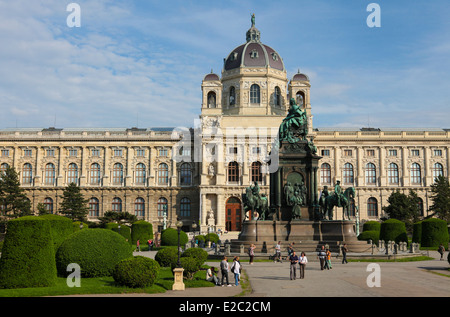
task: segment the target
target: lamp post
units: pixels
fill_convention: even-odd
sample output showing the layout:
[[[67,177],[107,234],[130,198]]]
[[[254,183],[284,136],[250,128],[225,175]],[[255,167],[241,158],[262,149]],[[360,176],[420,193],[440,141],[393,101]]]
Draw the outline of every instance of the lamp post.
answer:
[[[177,267],[173,269],[174,275],[174,283],[172,287],[172,290],[185,290],[185,286],[183,282],[183,274],[184,270],[181,266],[180,257],[180,234],[181,228],[183,225],[183,223],[180,218],[177,218],[176,227],[177,227],[178,235],[178,254]]]
[[[177,225],[178,237],[178,254],[177,267],[180,268],[181,268],[180,257],[180,235],[181,229],[183,225],[183,223],[180,218],[177,218],[176,227]]]

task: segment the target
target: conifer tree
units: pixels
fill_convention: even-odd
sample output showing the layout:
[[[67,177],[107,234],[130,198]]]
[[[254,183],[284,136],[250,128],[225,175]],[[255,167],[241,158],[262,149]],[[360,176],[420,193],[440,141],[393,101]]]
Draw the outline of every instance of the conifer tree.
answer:
[[[25,194],[23,188],[20,187],[19,177],[18,174],[13,167],[8,167],[0,176],[0,209],[1,215],[7,218],[16,218],[32,214],[31,209],[31,205],[30,201]]]
[[[84,197],[79,187],[75,184],[71,182],[64,190],[62,198],[63,199],[61,203],[59,212],[65,215],[74,221],[85,221],[89,210],[87,205],[88,201]]]

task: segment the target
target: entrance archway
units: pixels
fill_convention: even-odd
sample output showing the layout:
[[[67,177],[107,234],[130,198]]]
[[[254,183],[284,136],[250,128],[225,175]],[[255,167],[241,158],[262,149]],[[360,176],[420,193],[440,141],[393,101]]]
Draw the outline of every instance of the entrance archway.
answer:
[[[227,200],[226,205],[226,209],[225,211],[226,215],[225,220],[226,218],[226,230],[229,231],[240,231],[241,229],[242,220],[241,209],[241,200],[235,197],[232,197]]]

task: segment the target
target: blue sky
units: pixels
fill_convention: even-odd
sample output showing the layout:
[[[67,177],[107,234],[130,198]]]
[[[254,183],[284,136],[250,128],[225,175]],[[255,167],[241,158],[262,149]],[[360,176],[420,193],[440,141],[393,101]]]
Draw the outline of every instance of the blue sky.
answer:
[[[200,113],[202,78],[212,70],[220,75],[224,58],[237,46],[245,42],[245,34],[250,26],[250,15],[254,13],[262,42],[274,48],[283,59],[290,79],[299,69],[311,78],[311,101],[315,127],[373,127],[450,128],[450,18],[450,4],[449,0],[381,1],[347,0],[285,1],[185,1],[101,0],[79,1],[46,0],[38,1],[0,1],[0,128],[50,127],[71,128],[96,127],[191,127]],[[369,28],[366,23],[367,4],[377,2],[381,9],[381,28]],[[72,2],[79,3],[81,10],[81,28],[68,28],[66,6]]]

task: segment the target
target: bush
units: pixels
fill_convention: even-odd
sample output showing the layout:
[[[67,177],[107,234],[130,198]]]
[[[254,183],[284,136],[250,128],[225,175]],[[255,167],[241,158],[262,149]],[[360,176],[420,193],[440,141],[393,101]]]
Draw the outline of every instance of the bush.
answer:
[[[208,257],[208,253],[204,250],[200,248],[190,248],[188,249],[182,253],[181,257],[190,257],[196,260],[197,261],[199,266],[203,265],[205,261],[206,261]]]
[[[111,230],[118,233],[125,238],[128,243],[130,244],[132,243],[131,234],[131,228],[125,225],[121,225],[119,230],[118,226],[116,227],[111,228]]]
[[[73,233],[73,227],[72,220],[66,217],[58,215],[50,214],[47,214],[39,216],[40,219],[44,219],[49,221],[51,229],[52,238],[53,240],[55,253],[64,240]]]
[[[207,243],[209,240],[212,244],[213,242],[217,244],[219,240],[220,239],[218,235],[214,233],[209,233],[205,235],[205,239]]]
[[[119,228],[118,227],[119,224],[114,222],[108,222],[110,223],[105,223],[104,226],[105,229],[107,229],[111,230],[115,228]]]
[[[140,245],[146,244],[148,240],[153,240],[153,228],[151,223],[141,220],[133,223],[131,227],[131,234],[132,244],[136,246],[137,240],[140,240]]]
[[[182,257],[184,258],[180,258],[180,262],[181,266],[184,270],[185,275],[187,279],[193,279],[195,273],[199,271],[200,269],[200,265],[199,265],[197,260],[191,257]],[[171,266],[172,272],[175,267],[176,267],[176,263]]]
[[[199,245],[201,241],[205,242],[205,236],[203,235],[199,235],[195,236],[194,240],[198,242]]]
[[[47,287],[55,285],[57,276],[56,270],[54,242],[53,242],[50,222],[39,217],[31,216],[27,216],[8,221],[8,229],[5,238],[0,261],[0,288],[7,288]]]
[[[170,267],[175,264],[176,264],[178,257],[178,253],[177,248],[169,247],[167,248],[163,248],[158,251],[155,256],[155,259],[161,267]]]
[[[421,246],[426,247],[438,247],[441,243],[447,246],[449,241],[449,236],[447,226],[447,222],[443,220],[436,218],[431,218],[426,220],[422,221],[422,229],[421,242]]]
[[[379,232],[381,227],[381,223],[377,221],[368,221],[363,224],[363,231],[377,231]]]
[[[141,256],[135,256],[135,257],[123,260],[116,264],[115,268],[112,274],[115,282],[120,285],[129,287],[134,288],[140,288],[152,286],[156,280],[160,267],[156,260]]]
[[[408,238],[406,232],[406,228],[405,223],[399,220],[395,219],[389,219],[381,223],[379,239],[386,242],[391,241],[395,241],[395,243],[404,242],[408,243]]]
[[[178,230],[172,228],[168,228],[163,231],[162,230],[161,239],[161,245],[166,246],[178,246]],[[182,231],[180,233],[180,246],[183,247],[188,241],[188,237],[186,233]]]
[[[420,221],[413,224],[413,231],[412,242],[417,243],[421,243],[422,229],[422,222]]]
[[[360,240],[367,241],[371,239],[374,244],[378,244],[379,240],[380,232],[378,231],[373,230],[369,231],[364,231],[357,237],[359,241]]]
[[[65,240],[59,248],[56,254],[56,261],[58,272],[61,276],[67,275],[66,268],[69,263],[76,263],[81,267],[81,277],[92,277],[111,276],[116,264],[121,260],[132,257],[132,250],[130,246],[122,236],[110,230],[96,228],[98,229],[84,229],[72,234],[69,238]]]

